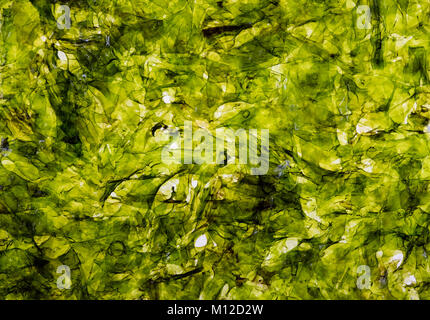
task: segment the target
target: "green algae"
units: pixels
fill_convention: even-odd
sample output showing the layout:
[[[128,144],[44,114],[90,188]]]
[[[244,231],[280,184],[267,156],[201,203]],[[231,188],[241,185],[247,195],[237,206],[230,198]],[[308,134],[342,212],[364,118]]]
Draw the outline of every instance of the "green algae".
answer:
[[[51,2],[42,0],[0,1],[0,153],[0,298],[9,299],[429,299],[429,187],[430,169],[429,146],[429,27],[430,5],[428,1],[278,1],[136,0]],[[270,167],[267,175],[253,176],[248,165],[188,164],[166,164],[161,161],[164,128],[183,128],[184,121],[192,121],[194,128],[270,129]],[[63,290],[56,285],[61,264],[70,267],[71,287]],[[357,8],[364,5],[369,7],[371,21],[360,22],[366,12]],[[65,16],[66,6],[70,9],[70,26]]]

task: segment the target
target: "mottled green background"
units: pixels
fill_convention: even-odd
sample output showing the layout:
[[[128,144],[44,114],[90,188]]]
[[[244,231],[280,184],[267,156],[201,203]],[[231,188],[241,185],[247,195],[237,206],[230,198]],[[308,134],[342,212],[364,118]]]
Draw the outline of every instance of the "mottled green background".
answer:
[[[430,5],[429,0],[315,1],[272,0],[217,1],[201,0],[90,0],[86,1],[0,0],[0,274],[0,299],[430,299],[429,223],[430,203],[429,111],[430,107],[429,63]],[[267,175],[251,176],[247,165],[166,165],[161,162],[163,128],[183,127],[184,121],[192,121],[195,128],[270,129],[270,169]],[[57,287],[59,265],[67,265],[71,271],[71,288],[62,290]],[[71,28],[58,28],[57,24],[64,12],[59,5],[70,6]],[[370,29],[362,29],[361,5],[370,6]],[[205,247],[195,247],[199,236],[208,239]],[[359,266],[368,266],[369,278],[359,270]]]

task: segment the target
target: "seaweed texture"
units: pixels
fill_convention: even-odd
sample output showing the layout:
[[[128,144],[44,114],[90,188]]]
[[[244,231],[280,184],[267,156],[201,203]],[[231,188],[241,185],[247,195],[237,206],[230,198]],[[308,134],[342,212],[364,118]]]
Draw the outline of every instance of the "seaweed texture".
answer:
[[[100,0],[56,1],[0,0],[0,299],[430,299],[429,223],[430,199],[430,101],[429,66],[430,2],[425,0],[318,1],[266,0],[223,1],[201,0]],[[192,121],[193,128],[270,129],[270,167],[266,175],[251,175],[249,165],[225,164],[165,164],[161,159],[167,130],[178,127],[183,133],[185,121]],[[58,288],[58,266],[70,267],[71,288]],[[360,6],[369,7],[369,28],[359,28]],[[65,27],[63,6],[70,8],[70,26]],[[367,266],[364,280],[360,266]]]

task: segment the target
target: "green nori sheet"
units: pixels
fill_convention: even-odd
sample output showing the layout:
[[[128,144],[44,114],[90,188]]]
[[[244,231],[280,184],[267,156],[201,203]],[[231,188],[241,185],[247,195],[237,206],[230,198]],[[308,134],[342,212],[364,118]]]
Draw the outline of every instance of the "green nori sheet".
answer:
[[[426,0],[319,1],[267,0],[78,0],[74,1],[0,0],[0,299],[430,299],[429,223],[430,201],[429,111],[430,107],[429,62],[430,2]],[[182,133],[185,121],[191,121],[194,128],[270,129],[270,160],[268,174],[251,175],[249,165],[223,164],[165,164],[161,159],[166,128],[179,128]],[[60,265],[70,269],[70,289],[60,287],[67,283]]]

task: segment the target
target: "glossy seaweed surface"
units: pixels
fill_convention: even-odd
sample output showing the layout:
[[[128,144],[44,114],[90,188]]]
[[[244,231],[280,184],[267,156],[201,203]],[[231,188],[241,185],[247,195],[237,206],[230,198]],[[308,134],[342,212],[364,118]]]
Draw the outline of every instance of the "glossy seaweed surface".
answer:
[[[0,299],[430,299],[429,221],[430,207],[430,105],[429,64],[430,4],[428,0],[328,0],[324,1],[268,0],[90,0],[86,1],[0,0]],[[176,128],[182,136],[186,122],[215,134],[217,128],[270,130],[269,167],[265,174],[253,175],[250,163],[167,163],[163,160],[167,133]]]

